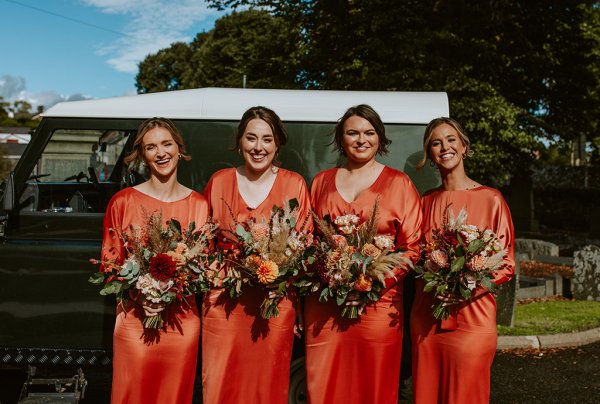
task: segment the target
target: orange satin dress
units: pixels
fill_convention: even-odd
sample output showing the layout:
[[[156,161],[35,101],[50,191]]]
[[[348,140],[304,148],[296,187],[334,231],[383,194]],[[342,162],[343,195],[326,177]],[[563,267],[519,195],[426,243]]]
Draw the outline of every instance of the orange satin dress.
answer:
[[[457,306],[447,321],[438,321],[433,317],[431,307],[435,302],[433,294],[423,292],[424,282],[418,278],[415,299],[411,315],[410,326],[412,341],[412,356],[414,400],[416,404],[442,403],[446,404],[479,403],[488,403],[490,391],[490,370],[497,346],[496,303],[493,295],[482,290],[472,299]],[[514,232],[510,212],[500,192],[492,188],[481,186],[470,190],[449,191],[441,190],[430,191],[423,196],[423,238],[429,242],[433,229],[443,227],[443,219],[446,208],[450,206],[456,216],[463,207],[468,212],[467,223],[482,229],[488,228],[495,232],[509,252],[505,261],[509,268],[497,272],[495,284],[502,284],[514,276]]]
[[[397,281],[390,279],[387,290],[378,302],[368,304],[360,319],[341,319],[341,307],[331,300],[325,303],[318,302],[318,292],[307,296],[305,303],[307,390],[309,403],[315,404],[346,403],[358,403],[397,404],[398,394],[403,328],[403,311],[402,298],[404,269],[398,269],[396,273]],[[316,175],[311,188],[311,201],[317,216],[322,217],[328,214],[333,218],[347,214],[356,214],[363,220],[367,220],[378,197],[380,201],[380,212],[378,226],[378,234],[394,236],[396,247],[406,250],[406,256],[415,262],[418,258],[421,221],[421,201],[416,189],[406,174],[386,166],[373,184],[350,203],[344,200],[337,190],[335,180],[337,168],[326,170]]]
[[[294,335],[293,330],[296,319],[296,303],[284,298],[279,304],[280,316],[266,320],[260,316],[260,306],[265,294],[260,286],[245,288],[239,300],[232,300],[226,290],[215,288],[205,295],[202,310],[202,354],[203,404],[272,403],[288,403],[290,365]],[[305,181],[299,174],[280,168],[271,190],[266,199],[256,208],[248,207],[238,190],[235,168],[228,168],[217,172],[212,176],[204,191],[210,205],[212,219],[221,227],[235,231],[232,213],[238,222],[263,216],[269,219],[273,205],[281,206],[287,200],[295,198],[299,203],[299,217],[297,228],[301,227],[310,210],[310,201]]]
[[[174,303],[168,306],[168,327],[158,330],[145,330],[142,325],[143,309],[136,303],[128,301],[117,304],[117,314],[113,338],[113,371],[111,400],[112,404],[127,403],[131,404],[142,403],[191,403],[192,399],[200,333],[200,317],[195,300],[192,296],[187,299],[191,307]],[[202,194],[193,192],[185,198],[174,202],[163,202],[131,188],[126,188],[113,196],[107,208],[104,224],[104,233],[102,251],[102,258],[124,260],[125,252],[121,240],[107,230],[111,228],[126,231],[130,224],[144,225],[144,210],[149,213],[161,210],[166,223],[169,218],[177,218],[185,229],[194,220],[198,227],[204,225],[208,216],[208,203]]]

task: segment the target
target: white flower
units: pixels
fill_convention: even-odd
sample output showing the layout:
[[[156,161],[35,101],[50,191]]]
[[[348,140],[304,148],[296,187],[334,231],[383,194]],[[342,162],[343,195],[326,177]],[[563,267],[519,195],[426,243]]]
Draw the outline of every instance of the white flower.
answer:
[[[394,240],[392,236],[386,235],[378,235],[374,237],[373,241],[376,247],[377,247],[382,250],[387,249],[392,249],[394,246]]]
[[[344,234],[352,234],[356,228],[360,220],[358,216],[351,214],[339,216],[334,221],[340,231]]]

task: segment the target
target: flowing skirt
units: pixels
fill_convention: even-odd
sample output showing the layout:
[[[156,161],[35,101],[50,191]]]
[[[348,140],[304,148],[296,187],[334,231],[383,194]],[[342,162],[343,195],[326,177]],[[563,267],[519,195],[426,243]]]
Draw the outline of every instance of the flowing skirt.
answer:
[[[200,319],[196,303],[193,298],[188,298],[191,308],[185,308],[175,302],[166,309],[168,318],[173,320],[168,325],[166,330],[144,330],[141,321],[143,312],[140,306],[130,302],[117,306],[117,315],[113,337],[113,371],[111,403],[118,404],[155,403],[159,404],[170,403],[191,403],[193,394],[200,330]]]
[[[291,301],[284,298],[279,304],[280,316],[266,320],[260,316],[260,305],[264,296],[263,290],[258,287],[246,288],[237,302],[229,298],[228,292],[222,289],[214,289],[205,295],[202,312],[202,360],[203,404],[250,403],[283,404],[288,402],[290,366],[294,336],[293,331],[296,318],[296,311]]]
[[[344,319],[340,318],[341,308],[334,302],[320,303],[316,294],[308,296],[305,303],[307,387],[309,404],[357,403],[397,404],[398,396],[403,328],[403,311],[401,285],[385,293],[378,302],[367,305],[363,314],[359,319]]]
[[[433,318],[431,307],[435,302],[432,294],[423,292],[423,281],[418,279],[416,295],[411,315],[410,325],[412,344],[413,391],[415,404],[454,404],[467,403],[480,404],[489,403],[490,387],[490,371],[497,345],[496,314],[496,304],[494,298],[489,292],[468,303],[464,303],[451,312],[450,318],[444,322],[444,327],[440,327],[441,322]]]

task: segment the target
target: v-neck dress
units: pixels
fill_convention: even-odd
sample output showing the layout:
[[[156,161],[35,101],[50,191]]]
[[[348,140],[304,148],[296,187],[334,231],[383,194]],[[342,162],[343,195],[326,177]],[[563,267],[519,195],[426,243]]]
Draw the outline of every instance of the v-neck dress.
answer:
[[[396,282],[391,277],[388,283],[389,290],[383,295],[380,301],[367,305],[363,314],[359,319],[341,319],[341,309],[333,300],[322,304],[318,299],[318,293],[307,297],[305,305],[307,388],[309,404],[340,403],[397,403],[403,330],[402,279],[408,270],[396,269]],[[332,219],[345,214],[356,214],[364,221],[369,218],[375,203],[379,198],[379,209],[378,234],[394,236],[396,247],[406,251],[405,256],[415,262],[418,258],[421,221],[421,204],[418,192],[406,174],[386,166],[372,185],[360,193],[354,201],[348,202],[342,198],[336,187],[335,177],[338,169],[334,168],[319,173],[314,179],[311,188],[311,200],[314,211],[320,217],[330,214]]]
[[[284,298],[279,304],[280,316],[266,320],[260,316],[260,305],[264,297],[264,290],[258,286],[245,288],[241,297],[237,301],[230,299],[223,289],[216,288],[205,295],[202,311],[202,348],[203,404],[269,403],[288,403],[290,365],[294,335],[293,330],[296,318],[295,302]],[[297,173],[280,168],[271,190],[266,199],[255,208],[249,207],[238,191],[235,167],[217,171],[211,178],[203,192],[209,201],[212,219],[223,228],[234,230],[234,221],[243,222],[250,218],[269,217],[273,206],[281,206],[286,200],[297,199],[299,204],[299,218],[306,218],[310,212],[310,199],[304,179]],[[304,220],[299,219],[297,227],[301,227]]]
[[[497,346],[496,303],[493,295],[482,291],[474,298],[453,308],[449,319],[442,322],[433,317],[431,308],[435,301],[433,294],[423,292],[424,282],[417,278],[417,288],[410,321],[410,328],[412,340],[413,391],[415,404],[453,404],[468,403],[481,404],[489,402],[490,388],[490,370]],[[450,191],[440,190],[430,191],[423,196],[423,241],[430,241],[434,229],[442,227],[445,213],[449,205],[456,216],[463,207],[468,212],[467,223],[482,229],[490,229],[495,232],[508,252],[505,262],[508,266],[495,275],[495,284],[501,284],[511,279],[514,273],[514,230],[510,212],[500,192],[492,188],[482,186],[469,190]]]
[[[174,303],[168,306],[166,310],[170,320],[165,328],[158,330],[145,330],[142,324],[143,310],[138,304],[129,301],[117,304],[117,313],[113,337],[113,370],[111,400],[112,404],[121,403],[192,403],[199,339],[200,318],[194,297],[187,298],[189,305]],[[114,195],[108,205],[104,222],[104,231],[102,253],[103,259],[114,259],[121,263],[126,257],[122,241],[111,232],[111,228],[126,232],[132,224],[143,226],[145,222],[144,212],[150,213],[161,211],[165,221],[175,217],[186,229],[192,220],[199,227],[206,223],[208,215],[208,205],[205,197],[193,190],[188,197],[172,202],[164,202],[147,195],[133,188],[127,188]]]

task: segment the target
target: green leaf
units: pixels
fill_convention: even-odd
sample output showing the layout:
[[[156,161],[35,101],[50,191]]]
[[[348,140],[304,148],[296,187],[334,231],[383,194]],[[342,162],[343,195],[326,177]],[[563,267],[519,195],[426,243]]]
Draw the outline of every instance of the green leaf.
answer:
[[[96,272],[89,277],[88,282],[89,282],[93,284],[100,284],[104,282],[105,278],[106,278],[105,273],[101,272]]]
[[[330,293],[330,289],[326,287],[321,291],[319,298],[319,301],[324,302],[328,301],[328,297]]]
[[[463,256],[459,256],[461,257],[458,257],[452,262],[451,267],[451,272],[456,272],[461,270],[465,265],[465,257]]]
[[[347,293],[349,292],[345,292],[341,290],[337,290],[336,297],[336,302],[338,306],[339,306],[343,305],[347,297]]]
[[[471,242],[468,247],[467,252],[470,253],[475,253],[480,251],[481,249],[485,244],[486,243],[482,240],[480,239],[476,239],[472,241]]]
[[[181,225],[179,221],[175,219],[171,219],[169,222],[169,228],[175,233],[178,238],[181,237]]]

